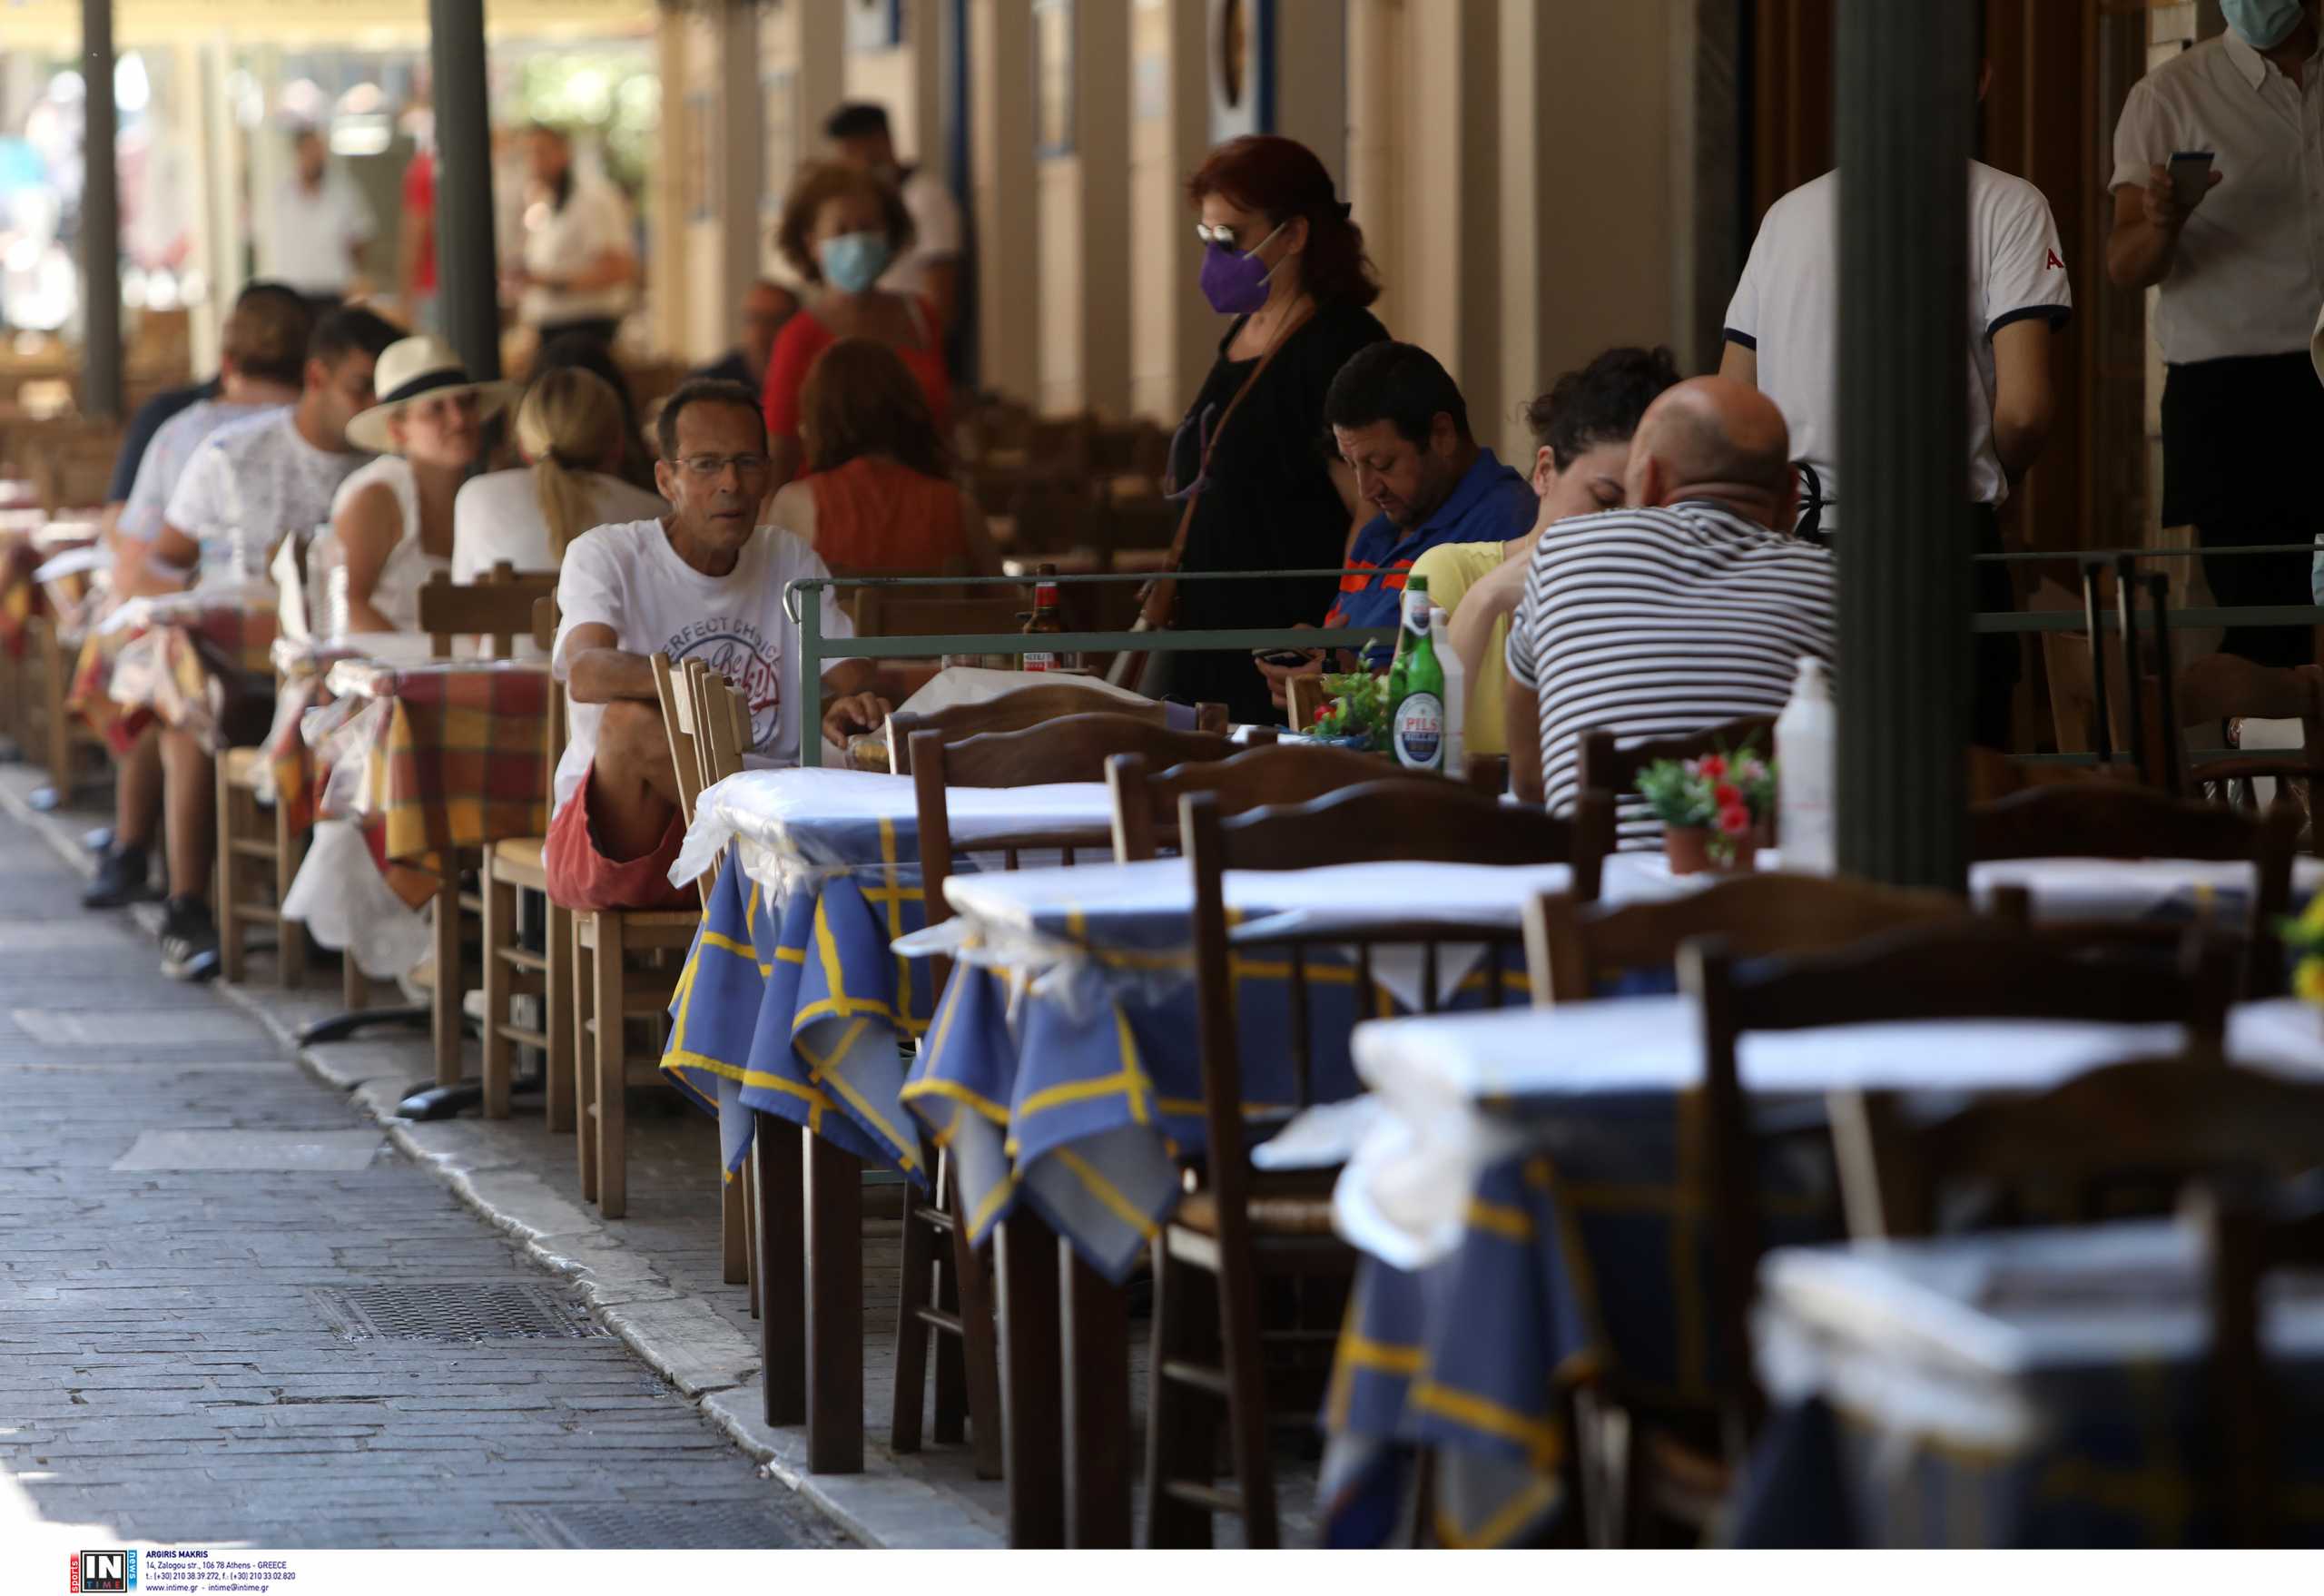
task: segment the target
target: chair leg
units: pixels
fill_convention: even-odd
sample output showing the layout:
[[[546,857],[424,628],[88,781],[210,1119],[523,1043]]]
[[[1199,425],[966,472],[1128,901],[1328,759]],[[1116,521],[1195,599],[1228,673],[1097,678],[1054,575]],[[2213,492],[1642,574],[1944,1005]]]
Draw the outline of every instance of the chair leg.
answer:
[[[898,1299],[894,1380],[891,1418],[891,1447],[897,1453],[917,1453],[921,1447],[924,1414],[927,1404],[926,1376],[931,1341],[941,1343],[949,1341],[921,1318],[921,1310],[936,1304],[934,1227],[919,1217],[920,1199],[913,1188],[905,1188],[901,1266]]]
[[[576,913],[570,917],[573,981],[572,1000],[574,1042],[576,1163],[584,1199],[595,1202],[598,1197],[596,1045],[592,1027],[596,991],[594,954],[581,941],[584,926],[597,931],[599,915]]]
[[[545,1026],[547,1039],[545,1089],[545,1108],[548,1129],[558,1134],[575,1129],[575,1070],[576,1055],[574,1000],[575,958],[571,914],[544,897],[546,934]]]
[[[241,909],[244,865],[236,847],[241,807],[248,794],[228,781],[226,760],[215,761],[214,793],[217,882],[215,920],[220,941],[220,976],[225,982],[241,984],[247,977],[246,923]]]
[[[626,1051],[625,953],[621,918],[616,912],[598,915],[592,975],[596,990],[595,1081],[597,1201],[602,1217],[610,1220],[625,1217],[625,1077]]]
[[[1004,1436],[997,1302],[993,1274],[987,1256],[970,1243],[955,1167],[947,1170],[946,1200],[960,1220],[953,1227],[951,1277],[962,1327],[960,1352],[974,1471],[979,1479],[999,1479],[1004,1474]],[[940,1391],[943,1365],[940,1360]]]
[[[277,866],[275,890],[278,933],[278,971],[281,983],[285,990],[303,990],[308,974],[307,941],[303,922],[286,918],[281,912],[305,855],[305,836],[290,824],[287,806],[279,798],[269,811],[273,829]]]
[[[761,1256],[758,1234],[760,1207],[757,1191],[758,1171],[755,1160],[746,1159],[734,1182],[742,1192],[746,1278],[750,1315],[755,1320],[762,1315],[759,1261]]]
[[[1174,1480],[1206,1484],[1212,1481],[1214,1455],[1213,1400],[1208,1394],[1167,1379],[1165,1372],[1170,1364],[1207,1362],[1216,1340],[1216,1307],[1209,1300],[1208,1276],[1173,1259],[1165,1236],[1152,1246],[1155,1283],[1148,1380],[1147,1452],[1145,1483],[1147,1545],[1157,1549],[1209,1548],[1213,1543],[1212,1514],[1171,1494],[1166,1487]]]
[[[1226,1234],[1232,1227],[1223,1221],[1217,1245],[1221,1266],[1216,1279],[1219,1307],[1217,1320],[1229,1394],[1226,1416],[1231,1453],[1243,1503],[1246,1545],[1252,1549],[1273,1549],[1280,1544],[1270,1456],[1259,1337],[1260,1308],[1257,1281],[1246,1238]]]
[[[350,1012],[358,1012],[368,1007],[370,985],[351,947],[341,952],[341,982],[343,1008]]]
[[[939,1443],[959,1445],[968,1436],[969,1400],[964,1339],[960,1336],[937,1335],[931,1344],[935,1364],[933,1416],[929,1434]],[[948,1237],[939,1242],[931,1236],[934,1302],[940,1311],[960,1317],[958,1273]]]
[[[505,1028],[511,1020],[514,968],[504,955],[516,947],[516,887],[496,877],[487,860],[482,885],[484,1020],[482,1039],[483,1116],[489,1120],[509,1118],[513,1048]]]
[[[44,713],[47,744],[46,754],[52,785],[61,803],[69,798],[74,789],[74,744],[71,715],[65,706],[74,665],[65,659],[63,644],[52,627],[44,631]]]
[[[726,1285],[747,1284],[745,1195],[741,1180],[726,1178],[723,1168],[720,1175],[722,1199],[721,1227],[723,1280]]]

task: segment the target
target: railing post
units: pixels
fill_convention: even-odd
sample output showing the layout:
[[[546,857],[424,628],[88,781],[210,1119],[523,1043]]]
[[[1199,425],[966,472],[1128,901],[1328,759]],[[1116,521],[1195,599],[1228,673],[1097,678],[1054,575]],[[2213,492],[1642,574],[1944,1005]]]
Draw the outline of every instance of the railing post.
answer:
[[[821,722],[822,699],[821,671],[822,658],[821,603],[824,584],[812,580],[793,584],[789,597],[799,605],[798,625],[800,636],[803,714],[800,745],[801,764],[806,768],[820,768],[822,746]]]
[[[1835,60],[1840,181],[1840,447],[1846,506],[1839,536],[1837,843],[1843,871],[1887,883],[1960,890],[1965,874],[1973,538],[1965,503],[1967,186],[1974,117],[1977,8],[1955,0],[1845,0],[1838,13]]]

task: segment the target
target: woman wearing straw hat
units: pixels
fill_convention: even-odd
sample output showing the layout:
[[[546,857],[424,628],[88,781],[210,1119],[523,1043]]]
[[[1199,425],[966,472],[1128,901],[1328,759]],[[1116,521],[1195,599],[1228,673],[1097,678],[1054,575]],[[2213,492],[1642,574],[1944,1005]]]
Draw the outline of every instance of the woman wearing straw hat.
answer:
[[[513,383],[472,381],[449,345],[432,335],[401,339],[379,355],[376,377],[379,403],[355,417],[346,429],[350,442],[380,456],[349,477],[333,499],[331,529],[310,572],[320,572],[334,635],[417,630],[419,590],[434,572],[451,568],[454,497],[478,455],[482,424],[507,405]]]

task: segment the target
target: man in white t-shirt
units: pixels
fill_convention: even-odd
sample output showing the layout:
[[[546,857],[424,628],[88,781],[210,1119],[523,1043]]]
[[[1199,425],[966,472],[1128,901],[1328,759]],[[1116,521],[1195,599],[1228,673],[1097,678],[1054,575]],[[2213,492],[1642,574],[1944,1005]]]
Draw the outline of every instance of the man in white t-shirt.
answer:
[[[2072,316],[2072,291],[2059,235],[2047,200],[2033,184],[1974,161],[1969,164],[1969,279],[1968,490],[1976,516],[1976,553],[2001,552],[1999,508],[2046,444],[2056,409],[2052,365],[2054,334]],[[1844,462],[1838,461],[1838,174],[1827,173],[1783,197],[1768,212],[1728,313],[1721,375],[1754,384],[1776,401],[1788,424],[1795,458],[1812,469],[1822,505],[1816,525],[1827,536],[1850,524]],[[2014,635],[1985,637],[1976,646],[1974,741],[2006,750],[2021,645]],[[1975,566],[1979,610],[2007,610],[2014,602],[2005,566],[1987,560]]]
[[[773,765],[796,763],[808,695],[798,679],[797,629],[783,607],[791,582],[830,574],[808,545],[786,532],[756,525],[772,471],[759,398],[740,385],[696,381],[673,393],[659,419],[656,481],[673,511],[663,518],[601,526],[568,546],[559,579],[560,627],[554,665],[569,688],[570,739],[554,778],[555,810],[543,856],[550,897],[568,909],[660,908],[691,900],[691,888],[667,879],[684,837],[677,782],[658,705],[652,656],[661,653],[677,665],[699,658],[737,687],[753,716],[746,758]],[[862,659],[836,661],[822,673],[821,735],[832,742],[883,724],[890,705],[871,692],[876,667]],[[820,616],[824,636],[852,637],[853,627],[825,588]]]
[[[261,275],[284,281],[311,300],[334,302],[345,297],[364,270],[364,251],[378,231],[371,209],[345,172],[330,167],[324,138],[310,127],[296,133],[294,148],[295,171],[274,193],[267,233],[261,240]]]
[[[561,129],[538,123],[527,131],[526,143],[531,175],[543,198],[527,211],[520,268],[510,273],[511,286],[518,291],[521,320],[536,329],[543,346],[569,332],[583,332],[611,348],[621,319],[630,310],[639,270],[632,245],[628,206],[608,181],[578,171],[570,137]]]
[[[231,425],[279,410],[298,399],[311,320],[304,301],[291,293],[279,291],[242,297],[222,324],[219,397],[198,400],[161,424],[145,448],[114,524],[111,591],[115,600],[168,593],[181,587],[183,578],[149,557],[162,528],[166,505],[192,458],[210,437]],[[96,872],[82,895],[84,908],[118,908],[147,895],[151,846],[162,821],[164,784],[161,733],[149,726],[116,761],[116,813],[113,836],[98,857]]]
[[[347,423],[373,402],[373,370],[378,354],[401,335],[394,326],[367,310],[343,309],[323,316],[309,341],[298,400],[290,407],[227,426],[202,442],[171,494],[149,557],[171,570],[192,570],[197,589],[261,577],[269,550],[281,536],[327,522],[336,488],[369,457],[348,448]],[[170,895],[161,938],[164,972],[179,980],[207,980],[217,972],[218,938],[208,898],[215,848],[214,767],[211,753],[191,734],[172,728],[162,733]],[[220,730],[231,746],[246,746],[262,740],[271,714],[271,702],[247,696],[231,703]]]
[[[897,190],[914,225],[912,249],[898,259],[878,281],[879,289],[925,298],[934,307],[940,328],[949,333],[958,315],[963,228],[958,202],[939,174],[924,167],[903,168],[896,154],[887,113],[878,103],[852,103],[840,106],[826,122],[825,132],[840,162],[872,174]]]

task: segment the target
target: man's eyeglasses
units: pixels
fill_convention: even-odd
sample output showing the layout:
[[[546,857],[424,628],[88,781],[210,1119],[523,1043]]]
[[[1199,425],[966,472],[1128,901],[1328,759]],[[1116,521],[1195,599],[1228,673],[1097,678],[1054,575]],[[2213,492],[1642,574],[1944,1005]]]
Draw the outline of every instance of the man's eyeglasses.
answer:
[[[724,477],[730,467],[744,478],[764,476],[771,468],[771,458],[762,452],[730,456],[701,455],[686,457],[675,462],[690,476],[699,480],[709,481]]]

